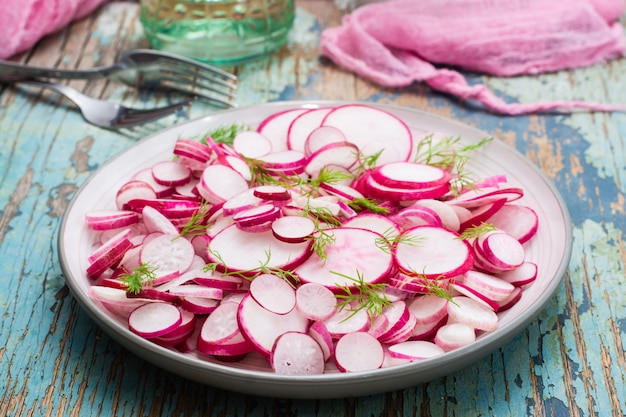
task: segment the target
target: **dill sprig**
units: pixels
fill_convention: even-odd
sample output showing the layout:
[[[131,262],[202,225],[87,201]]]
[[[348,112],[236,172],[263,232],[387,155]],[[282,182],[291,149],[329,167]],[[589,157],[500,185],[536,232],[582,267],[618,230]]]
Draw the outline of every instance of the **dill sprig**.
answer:
[[[437,296],[437,297],[445,299],[452,302],[452,292],[453,288],[447,284],[448,278],[442,275],[435,278],[429,278],[423,274],[417,274],[412,279],[427,289],[429,295]]]
[[[400,243],[415,247],[419,247],[425,240],[424,238],[412,233],[398,233],[398,231],[392,228],[388,228],[381,236],[376,238],[376,246],[386,253],[390,253],[392,247],[393,247]]]
[[[463,231],[457,239],[463,240],[467,240],[477,238],[490,232],[498,230],[493,224],[482,222],[480,224],[475,226],[469,227]]]
[[[205,233],[208,226],[205,220],[209,209],[208,203],[204,202],[200,205],[198,210],[194,212],[185,225],[184,225],[179,233],[179,237],[192,236],[199,235]]]
[[[378,160],[384,151],[385,149],[383,148],[378,151],[372,154],[367,155],[360,153],[358,158],[359,164],[355,171],[357,176],[377,166]]]
[[[362,272],[356,270],[356,277],[352,277],[348,275],[335,271],[329,271],[333,274],[347,279],[355,284],[336,285],[344,292],[334,295],[338,300],[338,307],[340,311],[347,308],[351,312],[345,320],[349,319],[363,309],[367,310],[369,317],[373,320],[382,313],[385,307],[391,304],[391,300],[388,299],[385,292],[386,283],[373,283],[365,282]]]
[[[348,206],[357,211],[367,210],[375,214],[388,215],[391,210],[387,207],[383,206],[375,200],[368,198],[362,197],[364,198],[357,197],[347,202]]]
[[[275,275],[286,281],[293,286],[299,281],[299,277],[292,271],[268,266],[271,259],[271,250],[266,250],[265,253],[266,258],[262,260],[257,268],[252,268],[247,270],[235,271],[230,271],[228,270],[225,262],[219,253],[208,248],[210,254],[216,258],[218,262],[207,263],[202,269],[205,272],[209,272],[213,273],[218,272],[224,276],[237,276],[248,280],[252,280],[262,274],[270,274]]]
[[[140,265],[130,272],[120,274],[119,279],[121,281],[127,286],[126,291],[130,293],[137,294],[147,285],[151,285],[152,281],[156,279],[155,268],[146,263],[141,263]]]
[[[206,133],[202,140],[205,144],[206,142],[204,138],[209,137],[214,141],[219,143],[232,144],[234,139],[237,134],[250,128],[242,124],[234,123],[230,125],[222,125],[215,128]]]

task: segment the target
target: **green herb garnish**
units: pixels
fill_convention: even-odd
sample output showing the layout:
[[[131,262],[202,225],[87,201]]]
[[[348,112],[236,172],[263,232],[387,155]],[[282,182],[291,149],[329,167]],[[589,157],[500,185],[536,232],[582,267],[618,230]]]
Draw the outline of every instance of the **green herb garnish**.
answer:
[[[387,283],[373,283],[365,282],[362,273],[357,270],[355,278],[342,273],[334,271],[329,272],[353,282],[354,285],[345,284],[336,286],[344,292],[335,295],[338,300],[339,310],[347,309],[352,313],[344,320],[348,320],[360,311],[366,309],[372,321],[382,313],[385,307],[392,303],[386,296],[385,290]]]
[[[127,286],[126,291],[130,293],[137,294],[147,285],[149,286],[156,277],[156,268],[144,263],[143,263],[129,273],[124,273],[120,274],[119,279],[121,281]]]

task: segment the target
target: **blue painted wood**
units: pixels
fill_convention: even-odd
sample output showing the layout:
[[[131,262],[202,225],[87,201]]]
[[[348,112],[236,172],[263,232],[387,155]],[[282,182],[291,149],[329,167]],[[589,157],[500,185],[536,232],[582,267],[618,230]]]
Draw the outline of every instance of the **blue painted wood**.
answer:
[[[272,57],[235,69],[242,80],[238,100],[241,106],[280,100],[309,99],[354,99],[405,105],[452,117],[478,127],[517,148],[552,179],[571,211],[575,243],[569,271],[554,298],[531,324],[505,346],[465,369],[426,384],[399,391],[356,398],[328,400],[295,400],[255,397],[204,386],[168,373],[131,354],[103,333],[76,303],[66,287],[57,258],[56,238],[61,216],[75,192],[94,170],[136,140],[131,137],[86,125],[66,102],[39,90],[3,87],[0,91],[0,381],[0,416],[109,416],[345,416],[623,416],[626,412],[626,317],[625,276],[626,114],[532,115],[512,118],[489,114],[418,85],[403,89],[382,89],[341,70],[318,56],[317,42],[321,28],[339,23],[340,14],[328,0],[301,0],[296,23],[288,47]],[[145,44],[137,23],[137,4],[112,2],[96,14],[43,41],[29,56],[20,57],[34,64],[68,66],[111,62],[120,49]],[[601,66],[534,77],[504,79],[470,76],[471,82],[484,82],[511,101],[581,98],[607,102],[626,101],[626,60],[622,59]],[[119,84],[76,82],[85,91],[135,104],[165,101],[167,97],[139,95]],[[165,125],[216,110],[198,103],[186,114],[164,121]]]

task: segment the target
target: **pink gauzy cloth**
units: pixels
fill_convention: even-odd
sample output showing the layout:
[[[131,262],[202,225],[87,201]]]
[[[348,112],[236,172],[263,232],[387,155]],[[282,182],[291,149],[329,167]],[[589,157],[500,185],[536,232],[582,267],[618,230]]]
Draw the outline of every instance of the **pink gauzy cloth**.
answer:
[[[0,58],[5,59],[31,48],[38,41],[45,36],[59,30],[73,21],[87,15],[108,0],[1,0],[2,8],[0,15]]]
[[[391,87],[407,86],[416,81],[425,83],[435,90],[476,102],[493,111],[510,115],[524,114],[554,109],[567,110],[578,108],[601,111],[626,111],[626,106],[573,101],[541,102],[521,104],[504,102],[484,85],[469,85],[461,73],[448,67],[505,77],[577,68],[603,62],[622,56],[625,51],[623,27],[616,21],[624,11],[624,0],[390,0],[362,6],[344,18],[341,26],[327,29],[321,34],[320,51],[337,64],[381,85]]]

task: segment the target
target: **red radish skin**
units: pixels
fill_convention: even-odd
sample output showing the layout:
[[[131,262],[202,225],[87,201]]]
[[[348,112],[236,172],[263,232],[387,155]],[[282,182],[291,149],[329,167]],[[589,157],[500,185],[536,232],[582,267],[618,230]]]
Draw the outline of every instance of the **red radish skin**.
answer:
[[[338,369],[343,372],[355,372],[373,370],[381,367],[384,359],[384,352],[382,344],[373,336],[365,332],[354,332],[342,336],[337,342],[335,348],[335,362]]]
[[[159,337],[168,333],[180,325],[182,318],[181,312],[178,307],[167,303],[156,302],[143,305],[133,310],[128,319],[129,329],[138,335],[147,338]]]
[[[191,172],[189,168],[174,161],[163,161],[153,165],[151,169],[152,175],[154,179],[158,184],[169,187],[175,187],[183,185],[189,182],[191,178]]]
[[[130,180],[121,186],[117,191],[115,200],[118,210],[123,210],[127,208],[128,201],[136,199],[154,199],[158,197],[154,189],[148,182],[137,180]]]
[[[292,332],[287,332],[278,337],[272,350],[270,357],[270,363],[275,373],[286,375],[314,375],[324,373],[325,363],[324,355],[322,349],[316,340],[306,333]]]
[[[528,206],[512,204],[505,204],[494,214],[486,220],[497,228],[516,238],[520,243],[524,243],[530,240],[536,234],[538,227],[538,217],[535,211]]]
[[[504,272],[497,274],[498,277],[507,282],[515,286],[519,287],[530,284],[536,279],[538,271],[538,267],[536,263],[526,261],[519,267],[513,270]]]
[[[334,351],[334,342],[330,334],[323,323],[324,322],[319,321],[315,321],[309,328],[308,333],[319,345],[322,350],[325,362],[329,362],[329,360],[333,357]]]
[[[513,285],[495,276],[477,271],[471,270],[465,273],[463,279],[463,283],[467,286],[476,291],[495,301],[501,301],[507,298],[511,294],[514,289]]]
[[[309,136],[314,130],[320,126],[324,118],[332,109],[332,107],[321,107],[323,108],[312,109],[295,117],[289,127],[287,135],[288,136],[287,145],[289,149],[305,152],[305,144]]]
[[[344,134],[337,128],[330,126],[320,126],[313,130],[311,130],[304,143],[304,151],[307,156],[311,155],[330,144],[343,143],[348,143]]]
[[[479,244],[486,259],[497,268],[501,270],[511,270],[521,266],[525,259],[525,250],[521,243],[515,238],[504,232],[492,232],[481,236],[477,239],[477,243]]]
[[[326,328],[332,337],[336,339],[344,335],[356,332],[367,331],[370,324],[370,319],[365,309],[358,309],[358,307],[344,306],[346,307],[338,307],[333,315],[323,321]]]
[[[441,185],[449,182],[450,176],[445,170],[429,165],[402,161],[404,162],[397,162],[381,165],[372,170],[371,175],[374,180],[381,185],[394,188],[417,189],[429,188]]]
[[[231,168],[221,165],[211,165],[203,171],[198,188],[200,195],[206,200],[211,203],[219,203],[229,199],[248,189],[248,183],[238,172]]]
[[[294,120],[299,116],[311,110],[309,109],[301,109],[291,109],[272,114],[264,119],[257,128],[257,131],[267,138],[271,142],[273,151],[275,152],[288,149],[288,142],[289,128]]]
[[[307,217],[294,215],[289,216],[284,216],[272,222],[272,232],[276,238],[282,241],[290,243],[299,243],[304,242],[311,237],[316,230],[316,226],[314,221]]]

